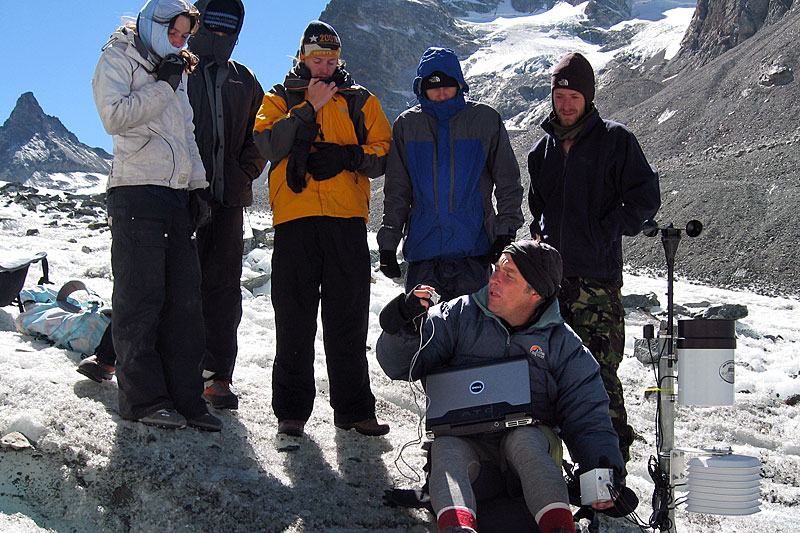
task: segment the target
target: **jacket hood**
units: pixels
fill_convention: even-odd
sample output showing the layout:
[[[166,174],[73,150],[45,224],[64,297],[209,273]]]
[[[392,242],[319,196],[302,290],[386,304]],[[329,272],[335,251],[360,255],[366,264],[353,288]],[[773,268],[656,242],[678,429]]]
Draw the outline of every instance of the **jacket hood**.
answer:
[[[187,0],[148,0],[139,13],[137,20],[137,33],[147,49],[159,59],[171,54],[178,54],[182,48],[174,47],[168,40],[168,27],[171,20],[181,14],[196,15],[196,10]]]
[[[464,93],[468,92],[469,88],[464,79],[458,58],[454,51],[448,48],[434,47],[429,47],[423,54],[417,69],[417,75],[414,79],[413,84],[413,89],[419,100],[425,97],[422,93],[421,87],[422,79],[435,71],[441,71],[459,81],[459,92]]]
[[[136,60],[144,66],[149,72],[154,66],[154,56],[148,50],[141,39],[131,28],[124,26],[119,26],[110,37],[107,43],[102,47],[101,51],[105,51],[108,47],[112,46],[116,43],[122,43],[133,48],[137,53],[128,55]]]
[[[228,0],[229,7],[238,8],[239,14],[237,26],[234,32],[230,34],[218,35],[209,30],[206,24],[205,17],[208,6],[213,0],[198,0],[194,5],[200,12],[198,31],[188,39],[189,49],[201,58],[201,60],[213,58],[217,64],[224,64],[229,60],[243,25],[245,10],[241,0]]]
[[[558,300],[554,299],[547,307],[536,322],[528,327],[528,330],[535,330],[542,329],[562,324],[564,321],[561,315]],[[488,309],[488,285],[469,296],[476,302],[484,314],[502,323],[501,319]]]

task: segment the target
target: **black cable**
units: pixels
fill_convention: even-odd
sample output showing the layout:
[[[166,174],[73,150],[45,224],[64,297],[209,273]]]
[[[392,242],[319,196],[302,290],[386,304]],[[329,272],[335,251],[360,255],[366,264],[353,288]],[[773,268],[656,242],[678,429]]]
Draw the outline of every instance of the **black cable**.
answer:
[[[648,465],[648,472],[655,486],[652,501],[652,505],[653,511],[650,517],[649,526],[654,529],[669,530],[673,527],[672,521],[669,517],[669,511],[673,502],[670,495],[668,474],[664,470],[659,460],[655,456],[651,456]]]
[[[608,490],[615,502],[615,506],[620,508],[622,511],[622,518],[626,521],[638,527],[640,531],[645,532],[650,528],[648,524],[644,523],[642,519],[637,514],[634,509],[628,509],[628,506],[619,498],[620,492],[615,490],[612,485],[607,485]]]

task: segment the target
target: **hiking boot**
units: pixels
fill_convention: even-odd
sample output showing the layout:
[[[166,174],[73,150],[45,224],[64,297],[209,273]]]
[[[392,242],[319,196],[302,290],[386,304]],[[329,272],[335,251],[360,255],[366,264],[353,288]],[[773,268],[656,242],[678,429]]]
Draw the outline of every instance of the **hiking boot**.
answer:
[[[145,416],[138,419],[138,421],[144,424],[159,427],[165,429],[181,429],[186,427],[187,423],[186,418],[174,409],[168,408],[161,408]]]
[[[216,409],[230,409],[234,410],[238,409],[238,398],[230,389],[230,381],[215,380],[203,390],[202,398],[210,405]]]
[[[91,355],[80,362],[76,370],[76,371],[94,381],[100,383],[104,380],[110,380],[113,376],[115,372],[115,366],[106,364],[99,362],[96,355]]]
[[[304,421],[287,419],[288,420],[279,421],[278,426],[278,434],[284,434],[289,436],[298,437],[302,437],[304,433],[304,427],[305,423]]]
[[[333,423],[337,428],[345,430],[355,429],[359,434],[370,436],[379,436],[386,435],[390,430],[389,424],[380,424],[376,418],[371,418],[360,421],[349,423]]]
[[[201,415],[187,419],[187,425],[202,431],[217,432],[221,431],[223,424],[221,420],[207,412]]]

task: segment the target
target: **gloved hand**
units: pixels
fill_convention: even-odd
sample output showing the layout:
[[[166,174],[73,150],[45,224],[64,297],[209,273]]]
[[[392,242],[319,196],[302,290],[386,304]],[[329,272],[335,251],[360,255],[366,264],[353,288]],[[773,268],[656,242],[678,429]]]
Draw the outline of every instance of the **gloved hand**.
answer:
[[[495,240],[491,245],[487,256],[490,262],[490,263],[494,264],[498,260],[502,253],[505,247],[509,245],[513,240],[513,236],[509,235],[498,235]]]
[[[396,252],[391,250],[380,250],[380,271],[387,277],[392,279],[399,278],[402,276],[400,268],[397,259]]]
[[[184,58],[176,54],[169,54],[162,59],[156,69],[156,79],[159,81],[166,81],[176,92],[181,80],[182,74],[186,68],[186,62]]]
[[[410,333],[417,332],[424,322],[428,308],[434,304],[429,298],[422,298],[414,294],[414,292],[424,286],[418,285],[406,294],[401,294],[386,305],[379,315],[379,322],[383,330],[390,334],[396,334],[403,328]],[[427,302],[428,306],[422,304],[423,299]]]
[[[316,181],[321,181],[326,180],[335,176],[344,170],[354,171],[358,169],[363,161],[364,153],[360,145],[341,145],[334,143],[322,142],[313,143],[317,151],[309,155],[308,162],[308,171]]]
[[[292,191],[299,194],[306,186],[306,176],[308,168],[307,166],[311,147],[318,134],[320,125],[315,122],[311,123],[301,122],[296,131],[294,143],[290,151],[287,164],[286,175],[287,184]]]
[[[195,230],[206,225],[211,219],[210,192],[206,189],[196,189],[189,192],[189,202],[188,207],[191,220]]]

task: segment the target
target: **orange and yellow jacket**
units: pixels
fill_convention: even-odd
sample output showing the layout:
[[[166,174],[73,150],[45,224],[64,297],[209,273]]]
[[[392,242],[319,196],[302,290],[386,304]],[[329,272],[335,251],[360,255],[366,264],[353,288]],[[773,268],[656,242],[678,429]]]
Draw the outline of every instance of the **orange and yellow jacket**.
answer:
[[[369,215],[370,179],[383,175],[391,138],[391,127],[376,97],[364,88],[353,83],[347,72],[339,68],[332,79],[337,82],[338,91],[317,113],[306,99],[308,80],[301,68],[295,67],[287,76],[283,84],[276,85],[264,96],[254,124],[254,139],[262,154],[270,161],[269,182],[270,203],[273,213],[273,225],[304,217],[325,216],[344,218],[361,217],[367,220]],[[299,193],[292,192],[286,181],[286,170],[290,151],[294,143],[297,130],[302,123],[312,123],[316,121],[321,127],[316,140],[344,145],[357,143],[365,151],[361,166],[355,171],[344,170],[329,180],[317,181],[306,173],[306,187]]]

